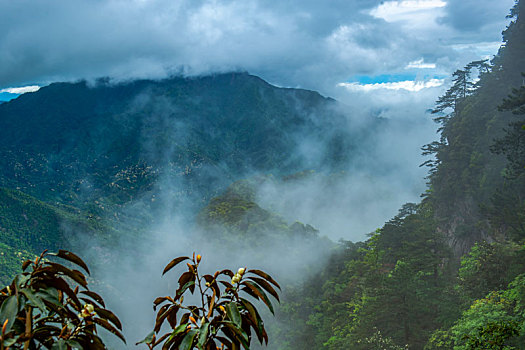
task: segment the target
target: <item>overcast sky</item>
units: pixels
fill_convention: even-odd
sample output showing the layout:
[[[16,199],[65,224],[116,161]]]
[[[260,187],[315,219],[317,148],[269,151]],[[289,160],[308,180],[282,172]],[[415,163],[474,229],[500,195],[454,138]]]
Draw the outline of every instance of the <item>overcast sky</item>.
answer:
[[[364,89],[403,89],[416,92],[439,85],[440,79],[471,60],[495,54],[501,40],[501,32],[509,22],[505,17],[515,0],[416,0],[394,1],[364,0],[227,0],[223,1],[203,0],[0,0],[0,89],[68,80],[109,76],[115,79],[142,78],[157,78],[179,72],[190,75],[235,70],[245,70],[278,85],[314,89],[328,95],[337,95],[340,90],[361,89],[355,84],[344,84],[370,79]],[[409,82],[415,80],[424,80],[418,85]],[[372,83],[387,83],[381,86],[371,86]]]

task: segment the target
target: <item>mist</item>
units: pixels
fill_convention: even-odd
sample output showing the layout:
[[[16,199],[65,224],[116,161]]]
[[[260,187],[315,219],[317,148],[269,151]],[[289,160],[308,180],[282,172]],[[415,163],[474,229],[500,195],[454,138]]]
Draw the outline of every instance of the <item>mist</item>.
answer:
[[[288,135],[294,145],[284,164],[294,164],[292,168],[259,169],[247,163],[234,171],[230,162],[196,162],[190,158],[180,160],[180,149],[194,141],[195,134],[192,116],[176,117],[181,110],[180,102],[164,97],[146,89],[132,99],[123,113],[115,116],[123,128],[130,127],[137,117],[144,118],[137,141],[140,158],[152,166],[156,179],[152,186],[121,208],[117,215],[121,220],[108,217],[115,231],[120,233],[107,240],[94,240],[91,235],[78,234],[72,243],[93,267],[94,289],[104,295],[109,308],[121,318],[129,348],[135,348],[134,343],[141,340],[153,329],[155,315],[152,302],[157,297],[176,293],[178,274],[182,268],[175,269],[162,278],[161,273],[168,261],[178,256],[191,256],[194,252],[203,256],[201,270],[213,274],[217,269],[257,268],[269,272],[285,289],[299,285],[321,270],[340,240],[360,241],[394,215],[404,203],[417,201],[425,186],[425,169],[418,167],[424,160],[420,155],[420,147],[435,138],[435,126],[423,108],[430,98],[418,100],[410,95],[414,106],[404,109],[383,100],[366,106],[331,103],[324,109],[313,109],[294,99],[296,113],[303,115],[311,126],[298,129]],[[195,220],[212,197],[221,194],[236,180],[254,179],[254,202],[290,227],[298,221],[319,230],[317,237],[305,238],[286,235],[281,232],[252,231],[253,238],[242,237],[225,229],[206,229]],[[345,135],[348,149],[344,147],[336,163],[330,157],[334,143],[341,135]],[[117,349],[124,346],[110,335],[104,338]],[[214,128],[202,129],[203,137],[216,137]],[[264,318],[268,325],[278,321],[269,314]]]

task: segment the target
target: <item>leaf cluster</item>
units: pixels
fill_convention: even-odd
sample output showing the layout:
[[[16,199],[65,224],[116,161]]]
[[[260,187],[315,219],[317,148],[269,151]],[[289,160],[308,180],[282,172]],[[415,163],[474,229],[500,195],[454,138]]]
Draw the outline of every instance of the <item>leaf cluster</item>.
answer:
[[[100,327],[116,335],[125,342],[124,336],[120,333],[122,327],[120,321],[112,312],[106,309],[103,297],[88,289],[88,284],[84,273],[76,269],[67,267],[59,263],[51,261],[50,257],[60,258],[83,269],[89,274],[89,269],[83,260],[69,251],[60,250],[55,255],[45,251],[33,261],[29,260],[25,261],[22,266],[23,272],[15,277],[11,284],[0,291],[0,321],[2,328],[0,343],[0,349],[106,349],[105,345],[98,335]]]
[[[260,270],[240,268],[236,273],[227,269],[210,274],[201,275],[198,270],[202,256],[193,254],[192,258],[184,256],[173,259],[164,269],[163,275],[182,262],[187,262],[187,271],[181,274],[178,280],[178,287],[174,296],[157,297],[154,302],[154,310],[158,309],[154,329],[148,336],[137,344],[145,343],[151,350],[162,343],[162,349],[225,349],[249,349],[253,332],[261,344],[268,343],[268,336],[262,319],[256,306],[244,296],[249,296],[264,303],[273,314],[275,311],[268,295],[269,294],[279,301],[279,296],[275,288],[281,289],[279,285],[270,275]],[[200,299],[200,305],[192,305],[184,302],[184,296],[187,292],[194,294]],[[166,322],[171,329],[160,336],[162,327]]]

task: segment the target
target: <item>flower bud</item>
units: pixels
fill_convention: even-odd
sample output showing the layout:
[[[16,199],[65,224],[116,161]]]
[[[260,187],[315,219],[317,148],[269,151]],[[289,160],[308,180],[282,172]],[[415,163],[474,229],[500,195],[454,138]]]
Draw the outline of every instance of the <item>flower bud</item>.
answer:
[[[84,304],[84,309],[87,310],[88,313],[93,313],[94,311],[94,306],[91,304],[86,304],[85,306]]]
[[[239,268],[237,274],[239,274],[241,276],[244,274],[245,270],[245,268]]]
[[[200,254],[196,256],[198,257],[196,259],[197,263],[200,263],[201,259],[202,258]]]
[[[239,274],[235,274],[233,278],[232,279],[231,283],[234,284],[238,283],[240,281],[241,277]]]

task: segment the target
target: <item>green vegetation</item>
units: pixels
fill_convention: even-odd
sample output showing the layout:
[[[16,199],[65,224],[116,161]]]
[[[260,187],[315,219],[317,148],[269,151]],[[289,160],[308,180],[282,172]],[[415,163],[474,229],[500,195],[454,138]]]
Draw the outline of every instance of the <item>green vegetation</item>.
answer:
[[[195,348],[205,350],[228,349],[234,350],[243,348],[249,350],[252,339],[252,329],[261,344],[268,344],[268,335],[265,329],[264,323],[256,306],[245,297],[251,296],[255,301],[263,302],[273,314],[274,310],[268,294],[279,301],[279,296],[275,288],[281,289],[279,284],[269,275],[263,271],[255,269],[239,268],[235,274],[230,270],[216,271],[214,275],[198,273],[201,255],[191,257],[179,257],[172,260],[164,269],[163,275],[182,262],[187,261],[188,271],[181,274],[178,280],[178,288],[173,297],[160,297],[154,300],[154,311],[159,306],[154,329],[146,338],[136,344],[145,343],[151,350],[160,344],[165,349],[189,350]],[[184,294],[188,291],[196,295],[201,305],[190,305],[184,302]],[[157,338],[164,323],[168,323],[171,330]],[[179,312],[185,314],[177,318]]]
[[[69,268],[59,263],[51,261],[52,257],[57,257],[81,268],[89,274],[89,269],[83,260],[69,251],[60,250],[55,254],[44,253],[32,260],[26,260],[22,265],[23,272],[17,275],[11,283],[0,291],[0,322],[2,326],[0,340],[0,349],[93,349],[102,350],[107,348],[98,334],[100,329],[104,329],[114,334],[126,342],[120,331],[122,327],[119,319],[110,311],[106,309],[103,298],[89,289],[86,277],[81,271]],[[27,271],[30,266],[32,271]]]
[[[72,237],[73,233],[93,236],[105,232],[105,240],[110,238],[112,231],[103,220],[95,218],[94,215],[84,212],[69,206],[57,204],[53,205],[40,201],[19,191],[4,188],[0,188],[0,260],[1,264],[0,283],[7,284],[15,274],[20,272],[19,266],[22,261],[33,258],[46,249],[56,250],[70,247],[76,238]]]
[[[314,276],[300,284],[283,285],[282,304],[275,310],[279,324],[267,327],[277,349],[455,349],[525,349],[525,89],[522,82],[525,69],[525,2],[521,1],[511,11],[512,22],[503,34],[505,44],[493,61],[475,61],[453,73],[453,84],[438,101],[431,114],[439,125],[440,139],[423,147],[423,153],[433,157],[423,164],[430,166],[428,189],[420,203],[409,203],[364,242],[341,242],[337,245],[320,237],[313,226],[286,222],[282,217],[257,203],[256,190],[268,178],[249,175],[272,171],[286,183],[309,176],[294,156],[294,135],[320,135],[330,140],[323,162],[313,165],[313,170],[337,175],[340,165],[348,161],[353,142],[366,144],[366,140],[335,132],[342,118],[333,111],[322,126],[310,117],[335,103],[309,91],[275,88],[245,73],[192,79],[175,78],[159,82],[140,81],[116,87],[103,84],[93,89],[84,84],[55,84],[0,106],[0,119],[6,126],[0,138],[1,185],[22,190],[0,189],[0,257],[2,282],[13,276],[21,260],[32,258],[43,248],[57,249],[69,242],[67,227],[110,239],[116,232],[107,227],[125,222],[136,230],[150,223],[155,211],[165,209],[155,198],[172,181],[184,184],[184,194],[173,193],[173,202],[189,198],[191,209],[200,208],[196,221],[208,242],[253,249],[257,258],[272,254],[296,260],[321,252],[330,253],[327,265],[304,268]],[[211,285],[220,274],[200,276],[197,271],[199,257],[191,260],[173,299],[161,297],[155,304],[162,304],[153,333],[143,341],[151,348],[161,344],[173,347],[212,347],[219,340],[229,348],[248,347],[252,330],[261,342],[267,338],[258,315],[238,294],[239,288],[271,307],[262,289],[275,296],[270,278],[254,273],[265,280],[252,288],[242,277],[235,284],[224,280],[225,292]],[[197,287],[203,296],[201,306],[183,306],[182,295],[188,290],[193,293]],[[143,206],[135,218],[121,209],[138,197]],[[256,250],[270,242],[277,246],[269,253]],[[160,328],[167,321],[172,330],[160,336]],[[147,146],[139,149],[136,140],[148,141]],[[186,310],[182,320],[173,315],[181,310]],[[218,335],[221,330],[229,338],[223,341]],[[221,276],[236,276],[226,269]],[[373,130],[375,122],[361,127]],[[83,100],[81,108],[72,101]],[[178,100],[176,108],[169,103]]]
[[[259,243],[265,238],[275,239],[284,238],[300,238],[305,240],[318,239],[318,230],[309,225],[298,222],[288,225],[280,215],[261,208],[255,201],[255,193],[257,186],[264,182],[266,178],[255,178],[247,180],[241,180],[234,183],[221,195],[211,199],[208,205],[198,214],[197,221],[206,232],[213,233],[222,239],[229,238],[239,241],[240,237],[243,244]]]
[[[524,2],[517,2],[511,13],[513,20],[504,34],[505,45],[490,64],[486,61],[474,62],[453,74],[453,86],[439,99],[433,112],[436,122],[440,123],[441,140],[424,146],[423,153],[435,157],[424,164],[430,167],[429,188],[421,204],[406,204],[400,213],[362,243],[344,242],[325,270],[295,290],[288,290],[284,292],[283,319],[297,323],[299,327],[280,333],[282,349],[369,349],[374,348],[397,349],[407,347],[411,349],[525,349],[525,316],[524,312],[525,284],[525,238],[523,209],[525,205],[524,120],[515,118],[522,116],[525,104],[521,73],[525,71],[525,33]],[[476,82],[472,79],[475,72],[480,78]]]

